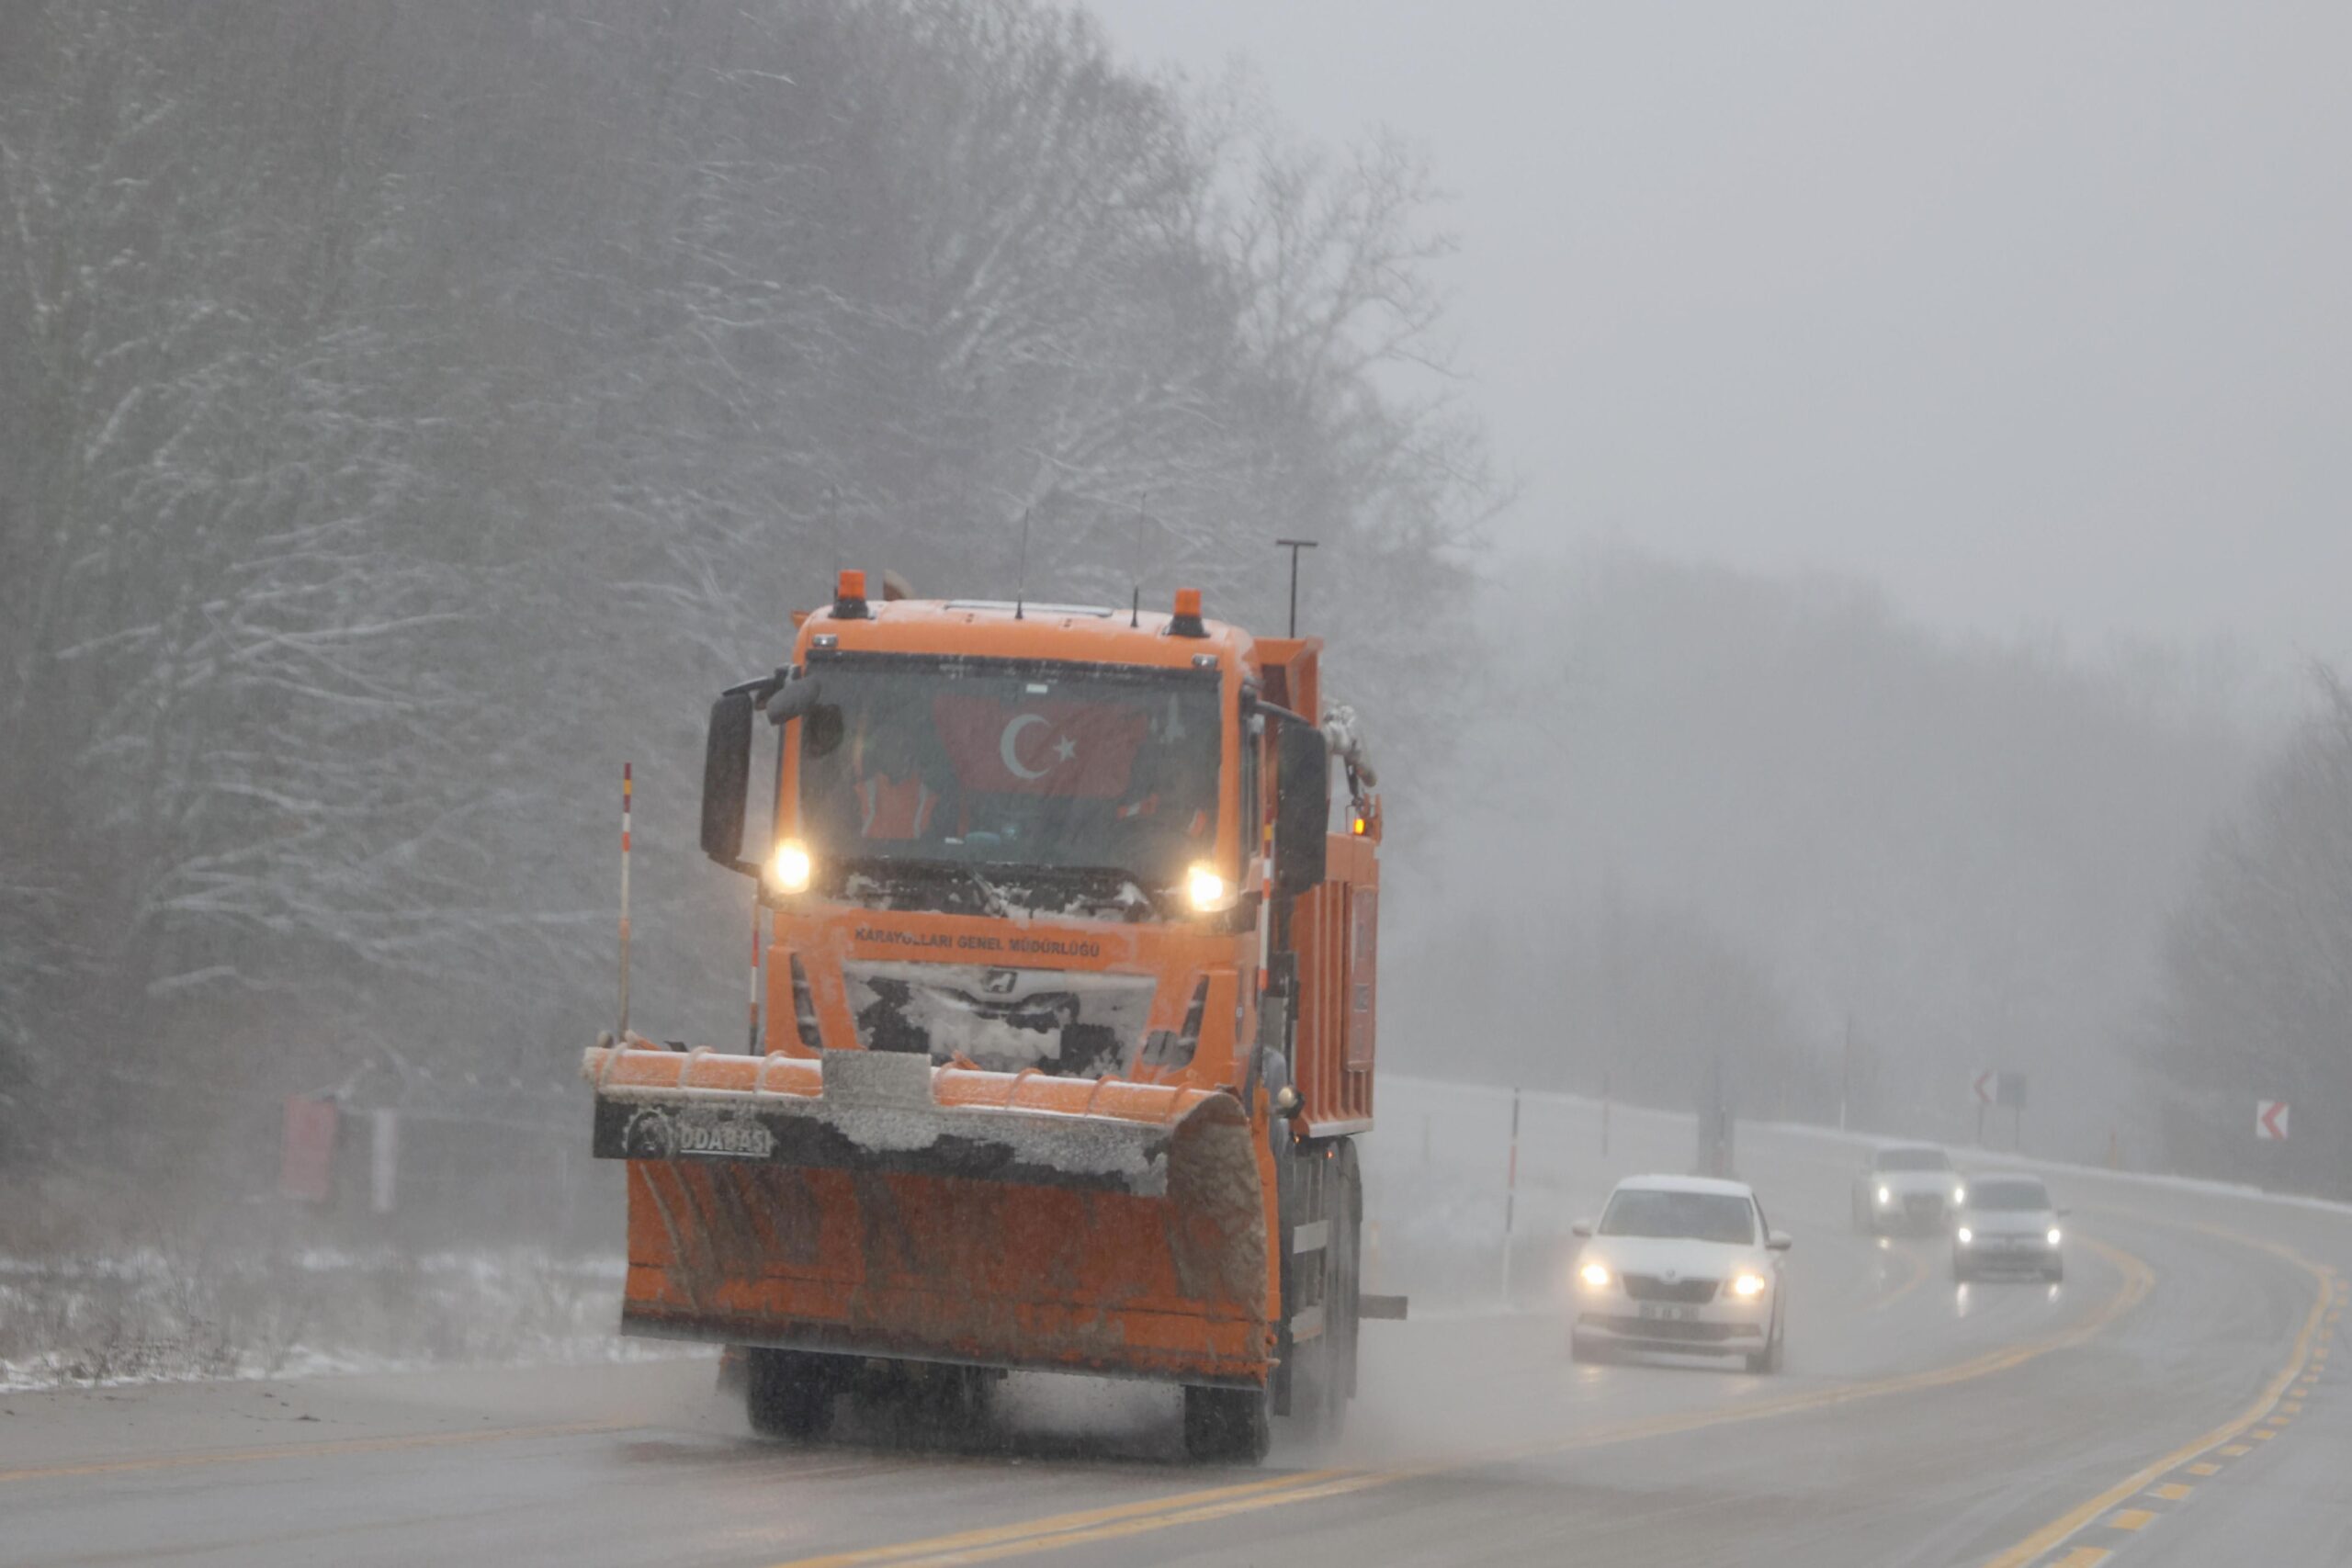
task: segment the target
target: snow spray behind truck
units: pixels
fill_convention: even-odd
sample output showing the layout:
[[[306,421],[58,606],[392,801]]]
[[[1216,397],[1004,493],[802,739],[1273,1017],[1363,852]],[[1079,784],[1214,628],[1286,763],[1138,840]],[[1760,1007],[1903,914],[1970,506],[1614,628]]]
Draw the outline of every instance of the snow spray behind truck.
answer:
[[[1359,1321],[1402,1306],[1360,1294],[1362,1189],[1352,1138],[1373,1124],[1379,802],[1347,710],[1323,711],[1317,639],[1261,637],[1204,618],[1197,592],[1179,592],[1171,615],[1040,604],[867,599],[863,572],[844,571],[831,606],[800,617],[790,664],[720,694],[710,712],[701,829],[705,852],[755,882],[768,915],[763,1054],[668,1049],[631,1033],[587,1052],[597,1156],[628,1161],[625,1331],[729,1344],[756,1427],[796,1437],[821,1431],[842,1395],[922,1400],[934,1419],[970,1417],[1003,1371],[1036,1368],[1180,1383],[1186,1448],[1198,1458],[1256,1460],[1279,1416],[1311,1436],[1334,1429],[1354,1389]],[[781,730],[758,853],[745,859],[758,717]],[[1335,760],[1346,817],[1333,827]]]

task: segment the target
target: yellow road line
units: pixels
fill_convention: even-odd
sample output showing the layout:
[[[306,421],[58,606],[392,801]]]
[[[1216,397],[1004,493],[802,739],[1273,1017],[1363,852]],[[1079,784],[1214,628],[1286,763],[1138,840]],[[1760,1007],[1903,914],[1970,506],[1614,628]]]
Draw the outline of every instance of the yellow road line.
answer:
[[[2217,1451],[2225,1457],[2233,1458],[2243,1457],[2252,1452],[2251,1446],[2246,1444],[2233,1444],[2220,1448]]]
[[[2219,1473],[2222,1467],[2217,1463],[2207,1461],[2202,1461],[2187,1466],[2188,1472],[2202,1477],[2210,1477]]]
[[[2287,1362],[2251,1405],[2232,1419],[2034,1531],[2022,1540],[1987,1561],[1984,1568],[2018,1568],[2047,1554],[2124,1499],[2136,1495],[2167,1472],[2218,1448],[2221,1453],[2233,1458],[2251,1451],[2249,1446],[2231,1442],[2242,1435],[2266,1440],[2276,1433],[2256,1427],[2312,1357],[2325,1355],[2313,1348],[2333,1281],[2331,1271],[2286,1247],[2213,1227],[2197,1226],[2240,1243],[2276,1254],[2312,1275],[2319,1288]]]
[[[442,1434],[422,1434],[399,1438],[340,1439],[237,1450],[203,1451],[0,1471],[0,1483],[162,1470],[171,1470],[281,1460],[379,1453],[625,1430],[635,1423],[599,1421]]]
[[[2277,1436],[2276,1431],[2267,1428],[2258,1428],[2245,1434],[2250,1438],[2259,1440],[2268,1441]]]
[[[2154,1517],[2153,1511],[2144,1509],[2122,1509],[2110,1516],[2106,1522],[2112,1528],[2125,1530],[2137,1531],[2144,1528]]]
[[[2096,1568],[2109,1560],[2114,1554],[2106,1549],[2086,1546],[2075,1548],[2064,1558],[2055,1561],[2049,1568]]]
[[[2116,1268],[2122,1279],[2115,1293],[2095,1313],[2070,1329],[1943,1368],[1757,1402],[1748,1405],[1653,1417],[1568,1436],[1499,1447],[1454,1460],[1381,1471],[1318,1471],[1233,1487],[1218,1488],[884,1546],[793,1560],[776,1568],[942,1568],[1111,1540],[1281,1506],[1333,1497],[1419,1478],[1467,1472],[1480,1467],[1840,1406],[1871,1398],[1948,1386],[2023,1364],[2041,1356],[2087,1341],[2146,1297],[2154,1277],[2143,1261],[2116,1248],[2086,1241]]]
[[[2149,1489],[2149,1495],[2164,1501],[2176,1502],[2187,1499],[2194,1489],[2187,1483],[2171,1483],[2157,1485]]]
[[[1023,1521],[1009,1525],[974,1529],[922,1540],[796,1560],[791,1568],[862,1568],[868,1564],[980,1560],[1003,1553],[991,1549],[1036,1550],[1077,1542],[1059,1538],[1076,1532],[1124,1524],[1141,1517],[1158,1518],[1170,1511],[1213,1507],[1238,1512],[1236,1506],[1254,1498],[1265,1502],[1289,1500],[1277,1495],[1350,1478],[1358,1472],[1324,1469]]]

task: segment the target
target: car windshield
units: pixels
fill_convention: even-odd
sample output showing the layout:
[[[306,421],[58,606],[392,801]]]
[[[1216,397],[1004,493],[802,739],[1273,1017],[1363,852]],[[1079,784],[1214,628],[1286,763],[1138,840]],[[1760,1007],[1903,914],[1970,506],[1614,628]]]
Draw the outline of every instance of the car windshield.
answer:
[[[1940,1149],[1895,1149],[1882,1151],[1876,1156],[1876,1168],[1883,1171],[1910,1172],[1948,1170],[1951,1168],[1948,1156]]]
[[[818,700],[802,723],[798,776],[802,830],[820,861],[868,871],[937,865],[1113,872],[1154,893],[1180,886],[1190,864],[1209,858],[1216,840],[1220,739],[1219,688],[1216,672],[865,656],[810,660]]]
[[[2039,1180],[2004,1179],[1980,1180],[1970,1185],[1968,1198],[1969,1207],[1980,1211],[2042,1211],[2052,1206],[2045,1189]]]
[[[1625,1188],[1612,1195],[1598,1229],[1602,1235],[1687,1239],[1744,1245],[1755,1242],[1753,1206],[1747,1198],[1732,1194]]]

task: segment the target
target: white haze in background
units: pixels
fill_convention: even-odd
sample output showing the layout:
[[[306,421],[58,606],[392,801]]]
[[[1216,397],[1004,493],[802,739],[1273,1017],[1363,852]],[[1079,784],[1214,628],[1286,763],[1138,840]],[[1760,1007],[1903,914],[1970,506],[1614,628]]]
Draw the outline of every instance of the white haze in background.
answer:
[[[1818,568],[1884,582],[1903,607],[1942,627],[2058,633],[2093,648],[2112,636],[2240,642],[2266,667],[2352,653],[2342,586],[2352,580],[2352,447],[2343,441],[2352,348],[2352,204],[2342,172],[2352,120],[2341,64],[2352,49],[2352,11],[2339,6],[2101,4],[2054,7],[1562,5],[1498,0],[1435,6],[1402,0],[1100,0],[1092,6],[1130,57],[1211,77],[1242,56],[1286,116],[1328,141],[1384,123],[1426,146],[1457,200],[1456,318],[1498,456],[1527,479],[1505,542],[1618,538],[1673,555],[1775,570]]]

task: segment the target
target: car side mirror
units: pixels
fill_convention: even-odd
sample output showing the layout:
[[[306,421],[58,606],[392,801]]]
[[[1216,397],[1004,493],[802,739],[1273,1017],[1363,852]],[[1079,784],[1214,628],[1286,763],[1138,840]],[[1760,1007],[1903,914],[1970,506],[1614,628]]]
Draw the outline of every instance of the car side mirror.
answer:
[[[1588,1239],[1592,1236],[1594,1229],[1593,1223],[1589,1220],[1578,1220],[1571,1224],[1571,1235],[1577,1238]]]
[[[1767,1245],[1768,1250],[1783,1253],[1788,1251],[1792,1247],[1793,1238],[1786,1232],[1775,1230],[1768,1233]]]
[[[1326,879],[1330,790],[1328,744],[1321,731],[1309,724],[1284,721],[1278,728],[1278,798],[1274,840],[1274,878],[1278,892],[1293,897],[1317,887]]]
[[[702,802],[701,845],[707,857],[729,869],[744,870],[741,860],[750,776],[754,694],[748,689],[732,689],[722,694],[712,705],[707,739]]]

